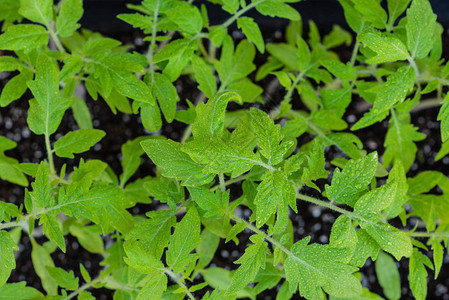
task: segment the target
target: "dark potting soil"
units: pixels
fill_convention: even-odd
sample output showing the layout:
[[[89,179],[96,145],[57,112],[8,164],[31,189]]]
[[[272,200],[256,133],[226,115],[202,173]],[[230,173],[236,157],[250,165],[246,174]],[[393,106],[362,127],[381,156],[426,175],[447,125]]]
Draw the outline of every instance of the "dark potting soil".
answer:
[[[120,157],[121,145],[131,139],[150,133],[144,129],[138,116],[119,113],[114,115],[103,100],[94,101],[87,95],[86,102],[91,112],[95,128],[104,130],[107,134],[99,144],[89,151],[72,159],[63,160],[55,157],[55,163],[58,170],[66,162],[68,173],[78,164],[81,156],[85,159],[100,159],[108,163],[116,175],[121,173]],[[32,96],[28,93],[21,99],[12,103],[8,107],[0,109],[0,134],[18,142],[18,147],[6,153],[20,161],[37,163],[47,157],[43,137],[34,135],[27,127],[26,119],[27,101]],[[408,175],[413,176],[425,170],[437,170],[449,175],[449,156],[438,162],[433,162],[441,143],[439,129],[439,124],[436,120],[439,108],[429,108],[412,113],[412,122],[428,137],[417,144],[418,148],[417,158]],[[298,215],[292,214],[295,241],[311,235],[311,242],[324,244],[328,241],[333,222],[339,215],[334,212],[301,201],[298,205]],[[52,255],[56,266],[69,270],[74,270],[76,276],[80,277],[79,263],[82,263],[94,278],[102,268],[99,264],[103,256],[90,253],[83,249],[74,237],[66,235],[67,254],[62,253],[58,248]],[[31,286],[43,291],[40,281],[33,268],[31,261],[31,244],[27,235],[23,234],[19,246],[20,250],[16,252],[16,269],[12,272],[9,282],[25,281]],[[232,263],[242,255],[249,241],[250,232],[245,231],[239,235],[240,243],[237,245],[232,242],[226,243],[222,240],[210,265],[233,269],[239,266]],[[383,142],[389,122],[385,121],[367,128],[354,132],[364,143],[364,148],[369,151],[378,151],[381,155],[384,151]],[[428,285],[428,299],[449,299],[449,257],[446,253],[443,267],[437,280],[431,279]],[[0,200],[17,204],[23,203],[24,192],[22,187],[4,181],[0,182]],[[195,100],[200,96],[195,83],[185,76],[175,83],[182,100],[179,105],[186,109],[185,99]],[[382,290],[377,281],[372,261],[368,260],[361,270],[363,286],[383,296]],[[344,118],[350,126],[363,115],[367,108],[362,99],[355,99],[348,108]],[[159,133],[177,141],[181,139],[185,126],[177,121],[170,124],[165,124]],[[404,259],[397,263],[401,275],[403,299],[413,299],[408,285],[408,260]],[[69,131],[78,129],[70,112],[66,112],[57,134],[52,136],[53,142]],[[143,156],[143,163],[131,180],[154,174],[155,166],[148,157]],[[269,106],[261,106],[270,110],[284,95],[283,87],[277,86],[263,97],[271,102]],[[159,202],[155,201],[151,204],[139,205],[129,210],[134,214],[142,214],[159,207]],[[113,291],[104,288],[91,291],[97,299],[112,299]],[[328,147],[325,160],[329,161],[333,158],[344,156],[336,147]],[[278,287],[259,294],[258,299],[275,299]],[[337,52],[343,60],[348,59],[352,50],[342,46]],[[0,79],[0,90],[14,74],[2,73]],[[270,41],[282,41],[282,30],[271,33]],[[300,145],[312,140],[313,136],[305,133],[299,140]],[[275,78],[269,77],[258,83],[262,86],[270,84]],[[308,189],[304,192],[316,197],[321,197],[316,190]],[[297,105],[301,102],[295,92],[291,103]],[[199,298],[209,289],[205,289],[195,292],[195,297]],[[129,36],[120,36],[115,37],[125,42],[135,42],[129,40]],[[248,218],[251,211],[242,208],[241,215]],[[330,182],[331,175],[328,180],[321,180],[317,183],[321,187]],[[233,188],[235,198],[239,196],[240,190],[238,185]],[[255,62],[259,65],[264,62],[264,56],[258,56]],[[47,240],[43,237],[35,239],[41,244]],[[106,246],[111,243],[110,237],[105,237]],[[297,292],[293,299],[302,299]],[[429,278],[433,278],[433,271],[429,270]],[[333,167],[328,163],[327,168],[333,171]],[[449,49],[445,36],[445,49]],[[409,226],[413,228],[414,224],[411,219]],[[142,37],[136,36],[137,42]],[[195,284],[201,282],[196,278]]]

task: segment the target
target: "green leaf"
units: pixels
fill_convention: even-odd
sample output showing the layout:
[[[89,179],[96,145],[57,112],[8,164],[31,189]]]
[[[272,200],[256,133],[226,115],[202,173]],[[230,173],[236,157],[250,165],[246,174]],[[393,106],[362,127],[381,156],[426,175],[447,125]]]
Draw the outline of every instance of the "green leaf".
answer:
[[[354,206],[358,198],[363,191],[364,192],[374,176],[378,163],[377,152],[372,152],[371,154],[356,160],[352,159],[348,161],[342,172],[337,168],[335,169],[332,180],[331,186],[327,185],[325,186],[327,195],[328,198],[339,203],[345,203],[352,207]]]
[[[138,13],[133,13],[135,14],[121,14],[117,15],[117,18],[126,22],[131,25],[135,28],[139,28],[143,30],[147,29],[152,28],[152,19],[150,16],[146,16]]]
[[[56,208],[60,209],[64,214],[78,218],[83,217],[88,219],[98,225],[106,232],[115,229],[122,233],[127,233],[134,225],[134,221],[131,214],[126,210],[130,205],[124,196],[124,191],[117,186],[97,185],[93,188],[89,190],[91,179],[85,176],[79,182],[73,183],[64,190],[59,190],[59,202]],[[88,184],[86,189],[86,181]]]
[[[198,254],[190,254],[191,251],[198,245],[200,241],[201,221],[197,211],[194,207],[191,207],[181,221],[176,225],[174,234],[170,238],[167,253],[166,251],[167,263],[175,273],[177,273],[184,269],[185,266],[193,262],[198,258]]]
[[[250,170],[254,165],[262,163],[259,158],[252,150],[243,149],[238,145],[227,143],[220,138],[215,137],[208,140],[204,139],[191,141],[182,146],[181,150],[189,155],[192,160],[199,164],[205,165],[203,169],[202,169],[204,173],[231,173],[231,177],[234,178]]]
[[[181,151],[182,144],[169,140],[165,140],[149,139],[142,142],[141,143],[142,148],[156,165],[162,168],[162,175],[169,178],[173,178],[182,181],[183,185],[202,185],[210,182],[214,178],[215,174],[207,174],[203,173],[203,166],[191,159],[189,155]]]
[[[42,24],[48,26],[50,21],[53,16],[53,0],[20,0],[20,6],[19,13],[23,16],[31,21]]]
[[[291,45],[282,43],[276,44],[267,44],[266,48],[270,55],[281,62],[291,70],[299,70],[305,67],[305,62],[308,62],[309,59],[306,58],[310,56],[309,52],[308,47],[304,40],[298,38],[298,49],[297,49]],[[305,61],[299,62],[298,55]]]
[[[206,267],[212,260],[218,247],[220,242],[220,238],[208,229],[204,229],[201,233],[201,240],[197,247],[196,246],[196,251],[199,255],[199,259],[196,268],[195,267],[196,272]]]
[[[233,92],[225,92],[217,94],[206,103],[208,104],[199,103],[196,108],[196,116],[194,124],[192,126],[192,133],[195,139],[207,139],[213,137],[221,137],[223,133],[224,129],[224,120],[227,106],[228,102],[233,101],[241,104],[241,97],[237,94]]]
[[[15,142],[8,139],[6,137],[0,136],[0,177],[2,180],[6,180],[10,182],[24,186],[28,186],[28,180],[20,169],[19,164],[17,160],[10,157],[6,156],[4,152],[8,150],[14,149],[17,145]]]
[[[62,230],[62,223],[58,216],[50,214],[42,214],[38,217],[40,217],[39,225],[43,225],[43,231],[49,240],[54,241],[58,246],[65,254],[66,250],[66,246]]]
[[[355,32],[357,33],[359,32],[363,29],[364,25],[363,15],[357,10],[354,7],[352,0],[339,0],[339,1],[343,8],[346,21],[351,29]]]
[[[281,133],[281,129],[280,125],[275,125],[272,120],[267,114],[262,111],[258,109],[253,108],[250,110],[251,122],[251,126],[258,140],[258,144],[260,148],[260,152],[264,157],[268,159],[268,164],[273,165],[277,165],[282,161],[284,156],[293,143],[289,141],[281,143],[283,136]]]
[[[27,66],[21,61],[17,58],[11,56],[3,55],[4,56],[0,56],[0,72],[9,71],[13,71],[17,70],[21,71],[27,68]]]
[[[173,2],[174,6],[173,8],[166,12],[167,17],[179,27],[183,31],[190,34],[195,34],[200,32],[203,26],[202,18],[198,8],[189,3],[185,2],[177,1],[178,2]]]
[[[432,243],[433,257],[435,269],[435,272],[434,279],[438,279],[437,278],[440,272],[442,266],[444,253],[444,248],[441,244],[441,243],[435,240],[434,239]]]
[[[160,73],[154,72],[154,81],[152,89],[153,96],[157,98],[157,100],[167,122],[170,123],[172,122],[175,116],[176,112],[177,102],[179,101],[179,97],[175,87],[168,78],[164,75]]]
[[[230,13],[231,14],[233,14],[238,10],[239,6],[239,1],[237,0],[222,0],[223,4],[222,9]]]
[[[2,201],[0,201],[0,222],[5,221],[9,222],[13,217],[17,217],[21,215],[17,206],[11,203],[7,203]]]
[[[347,259],[343,262],[349,263],[351,259],[352,255],[356,249],[358,240],[357,233],[352,223],[351,219],[344,215],[340,215],[337,219],[332,226],[331,234],[330,236],[329,243],[330,247],[339,249],[343,249],[347,254]]]
[[[152,211],[146,214],[151,218],[136,224],[133,230],[127,235],[127,239],[138,239],[142,242],[140,246],[146,246],[145,251],[158,259],[160,259],[169,241],[171,229],[176,223],[176,218],[173,211],[167,210],[162,210],[160,211]]]
[[[408,278],[413,295],[417,300],[425,300],[427,293],[427,272],[424,265],[426,265],[432,269],[432,265],[428,257],[424,255],[415,248],[409,262],[409,274]]]
[[[390,120],[389,126],[385,140],[384,146],[386,147],[383,158],[383,166],[385,167],[391,165],[394,160],[397,159],[401,160],[405,170],[407,173],[415,159],[417,148],[414,142],[423,140],[427,137],[422,133],[418,132],[416,127],[411,124],[410,120],[410,116],[407,112],[402,114],[393,114]]]
[[[26,52],[29,52],[34,49],[42,47],[48,43],[49,34],[42,26],[29,24],[20,24],[18,25],[14,25],[7,27],[6,31],[0,37],[0,49],[5,50],[18,51],[22,50]]]
[[[72,236],[76,237],[81,246],[88,251],[92,253],[104,254],[104,245],[103,240],[99,234],[98,230],[95,230],[96,226],[82,226],[76,223],[69,227],[69,231]]]
[[[380,29],[384,29],[386,24],[387,19],[387,15],[385,11],[380,4],[380,0],[351,0],[354,4],[355,9],[363,15],[363,19],[368,22],[373,26]]]
[[[124,248],[127,257],[124,258],[124,261],[130,266],[142,273],[147,274],[155,273],[159,272],[163,272],[164,266],[161,261],[150,254],[141,246],[142,242],[131,240],[129,240],[124,243]]]
[[[380,212],[390,206],[396,193],[398,183],[394,181],[373,190],[365,194],[359,199],[355,205],[354,210],[361,227],[387,252],[392,254],[397,260],[400,260],[402,256],[409,257],[412,255],[412,246],[410,237],[403,232],[387,223],[381,222]]]
[[[377,257],[380,250],[379,244],[368,234],[366,230],[360,228],[357,232],[357,244],[355,248],[358,250],[354,252],[350,260],[350,264],[355,266],[362,267],[365,265],[367,258],[371,257],[374,262]]]
[[[238,260],[233,263],[241,265],[234,274],[232,278],[231,283],[227,291],[227,295],[235,293],[244,288],[246,285],[254,280],[260,268],[265,268],[265,262],[266,252],[268,252],[267,244],[264,240],[263,236],[258,234],[250,237],[250,240],[254,243],[246,248],[244,253]]]
[[[74,273],[73,271],[67,272],[64,270],[60,268],[48,266],[46,268],[50,276],[57,282],[59,286],[68,290],[76,290],[78,287],[78,278],[75,278]]]
[[[360,295],[362,291],[360,281],[352,274],[359,269],[341,262],[342,256],[338,250],[331,248],[327,245],[312,244],[308,245],[311,237],[306,237],[293,245],[289,254],[284,264],[286,277],[290,287],[290,292],[295,292],[299,286],[300,296],[310,299],[323,299],[324,296],[322,290],[332,296],[343,297],[354,297]]]
[[[391,219],[397,216],[404,211],[404,206],[409,199],[407,195],[408,187],[406,175],[401,160],[396,160],[393,167],[390,171],[388,178],[387,183],[394,182],[394,186],[396,186],[396,190],[393,199],[392,203],[384,210],[388,218]]]
[[[5,21],[3,26],[4,26],[18,20],[20,21],[22,18],[18,11],[20,7],[20,2],[16,0],[3,0],[0,4],[0,20]]]
[[[339,132],[335,133],[326,134],[322,140],[325,146],[335,145],[339,148],[351,158],[357,158],[361,157],[359,149],[363,148],[363,145],[359,138],[353,134],[345,132]]]
[[[248,17],[240,17],[237,21],[238,28],[242,29],[243,32],[249,41],[255,44],[260,53],[264,53],[265,49],[265,46],[261,31],[260,30],[259,26],[255,23],[253,19]]]
[[[58,33],[60,37],[68,37],[72,35],[80,26],[78,22],[81,18],[83,14],[83,4],[82,0],[64,0],[60,7],[59,13],[56,19],[56,28]]]
[[[19,74],[9,80],[3,88],[1,92],[0,101],[0,105],[3,107],[8,106],[12,102],[18,99],[25,93],[28,88],[27,83],[28,81],[33,79],[33,72],[28,70],[24,70]]]
[[[285,230],[288,222],[288,204],[295,211],[297,211],[296,204],[296,194],[294,184],[288,180],[287,175],[281,171],[274,171],[272,172],[268,172],[262,177],[262,181],[257,188],[257,193],[254,202],[257,208],[256,217],[257,227],[260,227],[267,222],[270,217],[277,212],[277,218],[273,229],[275,234],[280,233]]]
[[[221,88],[222,90],[234,81],[244,78],[257,68],[256,67],[253,62],[256,52],[253,44],[246,40],[240,42],[234,52],[234,46],[232,40],[228,35],[223,42],[222,53],[219,61],[215,60],[214,65],[221,80]]]
[[[64,65],[61,71],[59,76],[61,81],[65,81],[66,79],[71,77],[80,71],[84,64],[82,60],[81,56],[77,55],[78,54],[74,54],[64,61]]]
[[[389,17],[388,23],[391,24],[403,13],[409,4],[411,0],[389,0],[387,1]]]
[[[367,59],[366,63],[373,64],[377,64],[389,62],[393,62],[402,60],[406,60],[409,56],[406,47],[401,40],[396,37],[384,34],[370,27],[367,27],[358,34],[357,39],[364,44],[369,48],[374,51],[377,55],[371,58]]]
[[[143,287],[137,296],[136,300],[155,300],[162,299],[164,291],[167,289],[167,285],[168,281],[167,276],[163,273],[155,273],[150,275],[145,279],[149,279]]]
[[[351,45],[352,39],[352,35],[337,25],[333,25],[332,30],[329,34],[324,37],[323,42],[324,45],[327,49],[334,48],[343,44],[347,46]]]
[[[203,217],[205,218],[217,215],[217,214],[221,217],[225,213],[226,207],[223,207],[222,200],[222,194],[219,192],[213,192],[209,189],[205,187],[188,187],[189,192],[191,197],[198,205],[201,209],[207,212]]]
[[[26,286],[26,282],[22,281],[15,283],[10,283],[3,285],[0,289],[0,299],[14,299],[29,300],[40,299],[44,297],[42,293],[32,287]]]
[[[55,266],[53,261],[48,250],[44,247],[43,247],[36,243],[34,239],[31,239],[32,247],[31,257],[34,269],[37,274],[41,280],[42,286],[49,296],[57,295],[58,288],[58,284],[50,275],[46,267],[53,267]]]
[[[80,98],[76,97],[75,96],[74,101],[74,102],[71,108],[72,108],[73,115],[79,128],[82,129],[93,129],[93,125],[92,120],[89,109],[86,104],[85,101]]]
[[[368,126],[376,122],[382,121],[389,113],[389,111],[396,103],[404,101],[408,93],[413,89],[415,76],[414,70],[409,66],[404,66],[388,77],[386,83],[381,86],[375,100],[373,108],[367,113],[353,126],[351,130],[357,130]]]
[[[145,129],[152,132],[157,131],[162,128],[162,119],[160,111],[159,106],[155,105],[151,105],[146,103],[143,103],[139,105],[141,106],[140,114],[142,122],[143,125]]]
[[[449,140],[449,95],[447,95],[444,99],[443,105],[441,107],[438,114],[437,120],[441,121],[440,128],[441,126],[441,135],[442,143],[443,143]]]
[[[181,201],[185,200],[184,193],[184,188],[178,185],[180,184],[174,180],[161,177],[156,178],[152,178],[148,181],[144,183],[145,189],[154,196],[155,199],[161,201],[159,202],[167,203],[172,209],[176,209],[176,204],[180,203]]]
[[[71,131],[64,136],[59,139],[54,145],[54,151],[59,157],[74,158],[74,154],[85,152],[87,151],[104,137],[106,133],[104,131],[96,129],[80,129],[76,131]]]
[[[385,295],[388,299],[400,299],[401,295],[401,286],[400,275],[398,269],[395,264],[394,260],[388,255],[381,251],[375,263],[375,269],[378,281],[382,288]]]
[[[48,167],[46,163],[42,161],[39,165],[36,175],[36,180],[31,184],[33,188],[33,192],[29,193],[33,202],[33,208],[43,208],[47,206],[52,206],[55,200],[52,194],[52,189],[49,178],[49,172]]]
[[[30,100],[30,107],[27,121],[31,130],[37,134],[41,134],[50,135],[56,131],[61,121],[66,109],[70,106],[70,100],[63,98],[59,95],[59,69],[54,61],[44,54],[40,54],[37,60],[36,73],[36,78],[32,81],[28,82],[28,85],[35,98],[35,99]]]
[[[120,186],[124,186],[129,179],[137,170],[142,162],[141,157],[144,153],[140,143],[146,138],[144,137],[140,137],[133,140],[129,141],[122,145],[121,150],[123,158],[121,159],[122,173],[120,176]]]
[[[407,45],[413,58],[423,58],[428,55],[433,46],[435,28],[436,26],[436,20],[437,16],[433,13],[430,3],[426,0],[413,0],[413,1],[410,7],[407,11],[407,22],[405,26],[407,35]]]
[[[0,247],[1,251],[0,260],[0,287],[4,285],[8,279],[10,275],[12,270],[16,268],[16,264],[14,255],[14,251],[18,251],[19,249],[15,242],[12,239],[9,233],[5,231],[0,231]],[[1,289],[0,292],[1,295]]]
[[[256,5],[256,10],[263,15],[273,17],[285,18],[294,21],[299,21],[300,17],[299,13],[292,7],[282,2],[274,0],[268,0],[260,3]]]
[[[198,83],[198,88],[204,93],[206,97],[211,98],[214,96],[217,91],[217,86],[215,77],[212,72],[210,68],[203,59],[202,59],[197,56],[192,56],[191,60],[195,78]]]

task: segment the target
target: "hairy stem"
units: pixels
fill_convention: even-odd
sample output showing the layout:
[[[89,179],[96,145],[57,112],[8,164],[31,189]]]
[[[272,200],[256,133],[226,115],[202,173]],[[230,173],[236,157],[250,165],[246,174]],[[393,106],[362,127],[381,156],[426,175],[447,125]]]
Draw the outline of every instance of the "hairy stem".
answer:
[[[195,298],[191,292],[189,290],[183,281],[181,281],[178,277],[172,270],[168,269],[164,269],[164,272],[180,286],[184,288],[185,290],[185,292],[189,298],[189,299],[194,300],[195,300]]]
[[[47,154],[49,165],[50,171],[50,175],[54,175],[56,173],[53,159],[52,150],[50,140],[50,135],[46,133],[45,134],[45,142],[46,146]]]

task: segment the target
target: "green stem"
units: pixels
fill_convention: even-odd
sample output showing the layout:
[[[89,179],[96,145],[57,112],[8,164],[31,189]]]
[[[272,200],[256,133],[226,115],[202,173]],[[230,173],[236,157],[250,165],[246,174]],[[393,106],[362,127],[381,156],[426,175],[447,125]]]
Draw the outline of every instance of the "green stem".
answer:
[[[413,237],[449,237],[449,232],[405,232],[408,236]]]
[[[220,190],[223,192],[227,191],[226,190],[226,184],[224,178],[224,174],[222,173],[220,173],[218,174],[219,178],[219,182]]]
[[[98,276],[98,277],[89,282],[88,282],[84,284],[76,290],[69,294],[65,299],[65,300],[69,300],[75,297],[81,293],[82,292],[90,288],[95,283],[100,281],[100,276]]]
[[[53,159],[52,150],[50,140],[50,135],[46,133],[45,134],[45,142],[46,146],[47,154],[49,165],[50,171],[50,175],[54,175],[56,173]]]
[[[419,77],[420,76],[420,72],[416,64],[416,63],[412,57],[408,57],[407,59],[410,64],[410,65],[415,71],[415,77]]]
[[[0,226],[0,230],[2,230],[16,227],[20,227],[24,225],[28,219],[29,217],[24,216],[26,217],[21,221],[18,222],[16,221],[9,222],[5,223],[1,223]]]
[[[335,205],[330,202],[321,200],[319,199],[302,194],[298,193],[296,196],[298,199],[324,207],[333,210],[350,218],[353,219],[355,216],[353,212],[346,210]],[[361,218],[357,216],[357,218],[359,218],[360,219]]]
[[[153,57],[154,53],[154,48],[156,44],[157,30],[158,12],[159,10],[160,0],[157,0],[155,8],[153,14],[152,35],[152,37],[148,51],[147,55],[146,55],[150,70],[149,71],[151,75],[151,87],[153,86],[154,80],[154,65],[152,62]]]
[[[247,228],[254,232],[263,236],[265,240],[269,242],[277,247],[283,252],[289,256],[294,257],[293,253],[279,242],[263,231],[259,229],[251,223],[241,218],[232,215],[232,219],[237,222],[244,222]]]
[[[350,61],[351,66],[354,66],[355,62],[358,52],[360,46],[360,42],[357,40],[354,46]]]
[[[245,7],[233,14],[233,16],[228,19],[222,26],[227,27],[229,26],[235,21],[242,15],[259,4],[260,4],[267,1],[268,0],[260,0],[251,3]]]
[[[51,23],[46,26],[49,33],[57,48],[61,53],[65,53],[66,52],[55,30],[54,29],[54,22],[52,21]]]
[[[174,272],[169,269],[164,269],[164,272],[180,286],[184,288],[189,299],[194,300],[195,300],[195,298],[184,283],[185,282],[182,282]]]

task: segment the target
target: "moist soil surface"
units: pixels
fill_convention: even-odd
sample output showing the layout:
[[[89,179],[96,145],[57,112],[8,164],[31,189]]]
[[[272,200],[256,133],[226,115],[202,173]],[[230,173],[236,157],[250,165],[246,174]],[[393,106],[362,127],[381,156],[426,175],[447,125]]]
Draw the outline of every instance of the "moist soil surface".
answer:
[[[114,115],[102,99],[95,101],[86,94],[86,102],[91,112],[95,128],[104,130],[107,134],[93,149],[73,159],[64,160],[56,158],[55,164],[57,169],[66,163],[68,172],[78,165],[81,156],[85,159],[100,159],[108,163],[116,174],[121,174],[120,157],[121,145],[127,141],[143,135],[153,134],[144,129],[138,116],[119,113]],[[47,156],[43,137],[34,135],[27,127],[26,112],[31,95],[27,92],[21,99],[0,110],[0,134],[17,142],[18,147],[6,153],[22,162],[38,163]],[[437,170],[449,175],[449,156],[435,163],[434,158],[441,144],[439,126],[437,120],[438,108],[434,107],[412,112],[412,122],[428,137],[417,144],[418,148],[417,158],[407,176],[413,176],[425,170]],[[332,224],[339,215],[333,212],[301,201],[298,205],[299,214],[292,214],[295,241],[311,235],[311,242],[324,244],[328,242]],[[74,237],[66,235],[67,254],[62,253],[58,248],[52,255],[56,266],[69,270],[74,270],[76,276],[81,277],[78,264],[82,262],[93,278],[102,268],[99,264],[103,256],[90,253],[82,248]],[[20,250],[16,252],[16,261],[17,265],[8,282],[26,281],[28,285],[43,291],[40,281],[33,268],[31,261],[31,244],[29,238],[23,233],[19,246]],[[250,233],[244,231],[239,237],[241,242],[237,246],[232,242],[226,243],[222,240],[211,264],[229,269],[236,269],[234,262],[242,255],[249,240]],[[362,141],[366,150],[383,153],[383,139],[386,134],[388,123],[385,121],[355,132]],[[446,253],[439,277],[428,284],[428,299],[449,299],[449,257]],[[175,83],[181,99],[180,108],[187,109],[185,99],[196,99],[200,96],[195,84],[188,77],[183,77]],[[23,204],[24,192],[21,187],[2,181],[0,185],[0,200],[17,204]],[[383,296],[382,290],[377,281],[373,263],[369,259],[361,270],[363,286]],[[350,126],[358,120],[368,108],[361,99],[354,99],[344,117]],[[163,129],[156,134],[162,134],[171,139],[180,141],[186,125],[176,122],[164,124]],[[397,263],[401,275],[403,299],[413,299],[408,283],[408,259],[403,259]],[[66,112],[58,132],[52,136],[53,142],[69,131],[77,129],[76,123],[70,112]],[[259,107],[268,111],[284,94],[283,88],[278,85],[262,96],[271,104]],[[155,167],[149,158],[144,156],[142,165],[130,181],[145,176],[154,175]],[[152,204],[140,204],[129,210],[133,214],[143,214],[164,205],[155,200]],[[96,299],[112,299],[113,292],[105,288],[91,290]],[[326,150],[327,161],[344,156],[337,148],[331,147]],[[257,299],[275,299],[279,286],[260,294]],[[136,35],[130,41],[130,35],[122,35],[115,38],[127,43],[140,44],[141,37]],[[342,47],[335,50],[343,61],[349,59],[352,49]],[[15,73],[0,73],[0,90]],[[282,31],[268,32],[271,37],[268,41],[282,41]],[[298,145],[303,144],[311,140],[313,136],[306,134],[299,138]],[[240,187],[231,187],[233,200],[237,198],[241,192]],[[258,83],[263,87],[268,85],[275,79],[270,76]],[[299,97],[295,94],[291,102],[301,109]],[[201,298],[208,289],[204,289],[194,293],[197,298]],[[326,180],[320,180],[317,184],[321,187],[330,182],[331,176]],[[265,60],[264,55],[256,58],[256,64],[262,64]],[[304,190],[315,197],[321,197],[315,190]],[[243,209],[240,213],[245,217],[249,217],[250,211]],[[416,220],[411,219],[407,226],[410,230],[415,224]],[[109,237],[104,237],[106,247],[112,243]],[[42,244],[47,240],[43,237],[37,237],[37,241]],[[448,38],[444,37],[444,49],[448,49]],[[430,279],[434,277],[433,270],[428,270]],[[293,299],[302,299],[297,292]],[[393,219],[393,225],[401,225],[398,221]],[[332,171],[334,167],[329,164],[327,168]]]

